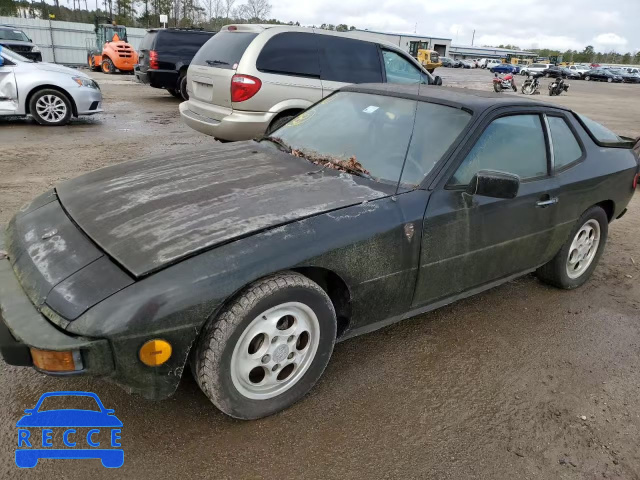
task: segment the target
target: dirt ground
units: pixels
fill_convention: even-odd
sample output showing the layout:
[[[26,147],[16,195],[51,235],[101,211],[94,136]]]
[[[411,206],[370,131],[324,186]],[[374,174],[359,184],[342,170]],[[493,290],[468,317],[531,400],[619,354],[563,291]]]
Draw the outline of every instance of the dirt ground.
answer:
[[[3,364],[0,371],[0,478],[87,478],[281,478],[566,479],[640,479],[640,195],[636,195],[626,216],[611,225],[608,247],[592,279],[583,288],[566,292],[545,286],[530,275],[472,298],[338,345],[322,380],[304,400],[283,413],[255,422],[234,421],[217,412],[187,374],[174,398],[157,404],[126,394],[117,387],[96,379],[59,379]],[[0,223],[7,222],[18,207],[59,181],[102,166],[169,150],[179,155],[184,145],[215,143],[180,123],[177,100],[163,92],[132,83],[132,77],[95,75],[104,92],[106,113],[55,129],[40,127],[29,120],[0,120]],[[118,471],[104,469],[98,460],[42,460],[33,471],[17,471],[13,458],[17,437],[16,421],[44,392],[55,390],[85,390],[97,393],[107,408],[113,408],[123,423],[124,466]],[[538,98],[573,107],[624,135],[640,136],[640,85],[611,85],[573,81],[569,94],[551,98],[544,92]],[[491,75],[485,71],[439,69],[446,85],[489,88]]]

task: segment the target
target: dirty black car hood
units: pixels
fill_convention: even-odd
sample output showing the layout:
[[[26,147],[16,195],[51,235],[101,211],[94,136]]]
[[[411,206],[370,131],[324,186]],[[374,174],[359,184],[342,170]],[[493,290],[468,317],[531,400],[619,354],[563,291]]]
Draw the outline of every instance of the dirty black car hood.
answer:
[[[140,277],[202,251],[244,236],[306,217],[383,197],[389,194],[388,187],[369,180],[317,166],[303,159],[291,156],[266,145],[251,141],[220,146],[213,145],[183,153],[175,153],[143,160],[123,163],[95,171],[65,182],[56,189],[61,204],[73,221],[102,249],[132,275]]]

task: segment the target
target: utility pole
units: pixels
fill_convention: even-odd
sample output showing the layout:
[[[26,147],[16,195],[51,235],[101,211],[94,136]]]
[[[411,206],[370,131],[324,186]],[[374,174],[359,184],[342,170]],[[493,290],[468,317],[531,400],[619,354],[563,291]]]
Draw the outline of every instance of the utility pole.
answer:
[[[472,37],[471,46],[474,46],[475,32],[475,28],[473,31]]]

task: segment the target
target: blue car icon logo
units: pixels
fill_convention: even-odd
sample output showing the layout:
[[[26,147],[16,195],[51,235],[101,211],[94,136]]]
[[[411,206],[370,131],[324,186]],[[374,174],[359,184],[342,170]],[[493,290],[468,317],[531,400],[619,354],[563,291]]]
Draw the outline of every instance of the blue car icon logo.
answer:
[[[120,443],[122,423],[114,414],[114,410],[105,408],[96,393],[75,391],[47,392],[42,395],[33,409],[25,409],[25,415],[17,422],[18,432],[18,447],[15,452],[15,464],[21,468],[34,468],[40,459],[100,459],[105,468],[120,468],[124,461],[124,453]],[[42,405],[45,400],[52,397],[69,397],[67,398],[55,398],[56,401],[73,401],[80,397],[88,397],[96,402],[95,409],[79,409],[75,408],[46,410]],[[54,445],[54,436],[62,440],[61,445]]]

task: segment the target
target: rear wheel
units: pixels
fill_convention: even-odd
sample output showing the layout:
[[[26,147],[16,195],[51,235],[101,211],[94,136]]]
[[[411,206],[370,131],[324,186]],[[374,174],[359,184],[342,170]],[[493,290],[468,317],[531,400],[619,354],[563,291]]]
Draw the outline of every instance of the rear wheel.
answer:
[[[102,72],[107,74],[111,74],[115,73],[115,67],[113,63],[110,58],[105,58],[102,62]]]
[[[230,416],[241,419],[256,419],[273,414],[290,406],[302,398],[320,378],[332,354],[336,333],[336,317],[332,303],[322,288],[304,276],[293,272],[284,272],[260,280],[247,287],[238,297],[226,306],[216,318],[209,321],[204,328],[192,358],[192,371],[202,390],[219,409]]]
[[[180,76],[178,82],[178,86],[177,91],[182,99],[185,101],[189,100],[189,96],[187,90],[187,77],[186,72],[182,72]]]
[[[537,276],[544,282],[563,289],[571,289],[579,287],[587,281],[595,269],[604,249],[608,233],[608,218],[602,207],[594,206],[585,212],[578,221],[564,245],[552,260],[537,270]]]
[[[586,81],[590,81],[591,77],[588,75],[584,77],[585,82]]]
[[[610,76],[607,80],[608,83],[612,83],[613,81],[613,80]]]
[[[266,134],[269,135],[273,132],[277,130],[293,119],[297,114],[286,114],[279,117],[272,121],[267,130]]]
[[[175,89],[167,89],[168,92],[173,96],[177,98],[182,98],[180,92]]]
[[[67,96],[58,90],[48,89],[44,89],[35,93],[31,98],[29,102],[30,113],[39,125],[52,126],[59,126],[66,125],[70,120],[72,113],[72,107],[71,102]]]

